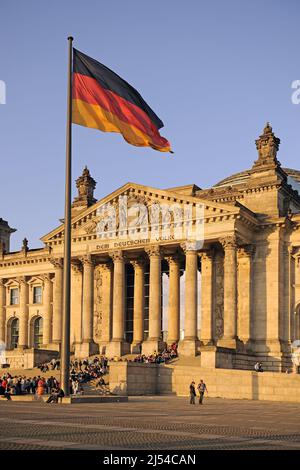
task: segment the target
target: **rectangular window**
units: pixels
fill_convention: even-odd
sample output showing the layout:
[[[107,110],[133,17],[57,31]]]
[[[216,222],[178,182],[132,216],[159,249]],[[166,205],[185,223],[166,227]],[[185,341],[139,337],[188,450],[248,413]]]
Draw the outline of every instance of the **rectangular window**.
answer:
[[[19,303],[19,289],[17,288],[13,288],[11,289],[10,290],[10,305],[18,305]]]
[[[35,286],[33,289],[33,303],[36,304],[41,304],[42,302],[42,287],[40,286]]]

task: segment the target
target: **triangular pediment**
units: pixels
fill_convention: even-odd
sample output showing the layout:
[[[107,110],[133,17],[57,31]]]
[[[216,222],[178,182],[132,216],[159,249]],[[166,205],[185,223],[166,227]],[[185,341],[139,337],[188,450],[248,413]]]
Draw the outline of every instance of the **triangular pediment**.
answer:
[[[72,237],[90,236],[96,234],[96,229],[106,209],[112,207],[116,207],[116,218],[121,218],[122,207],[120,205],[120,200],[127,204],[129,209],[135,206],[144,206],[148,208],[155,205],[178,207],[189,207],[202,206],[204,217],[218,217],[233,214],[237,214],[241,208],[229,205],[211,202],[197,197],[185,195],[172,190],[163,190],[133,183],[128,183],[103,198],[87,209],[76,216],[72,220]],[[59,239],[63,238],[64,226],[62,223],[61,225],[41,238],[44,243],[54,242]]]

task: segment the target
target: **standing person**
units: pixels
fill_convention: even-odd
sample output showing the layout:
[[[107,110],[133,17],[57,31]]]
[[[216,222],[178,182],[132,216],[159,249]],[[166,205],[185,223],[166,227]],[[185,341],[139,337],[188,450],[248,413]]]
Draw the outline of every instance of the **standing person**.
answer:
[[[199,404],[203,405],[203,401],[205,390],[208,394],[208,391],[206,385],[203,381],[201,378],[197,388],[199,392]]]
[[[44,393],[45,385],[45,381],[44,378],[40,378],[38,381],[37,388],[37,394],[40,398]]]
[[[196,382],[192,381],[189,388],[190,390],[190,404],[195,404],[196,391],[195,390],[195,383]]]

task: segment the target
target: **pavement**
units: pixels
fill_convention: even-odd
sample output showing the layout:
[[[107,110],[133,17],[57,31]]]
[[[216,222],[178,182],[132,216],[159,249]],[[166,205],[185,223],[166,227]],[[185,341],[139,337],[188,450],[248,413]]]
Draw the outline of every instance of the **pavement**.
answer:
[[[188,398],[172,396],[155,396],[153,397],[130,397],[128,403],[70,405],[48,404],[36,402],[23,403],[0,401],[0,428],[5,431],[0,433],[0,450],[26,450],[30,449],[43,450],[79,449],[118,450],[199,450],[203,449],[216,450],[288,450],[300,450],[300,404],[241,400],[229,400],[206,397],[204,405],[190,405]]]

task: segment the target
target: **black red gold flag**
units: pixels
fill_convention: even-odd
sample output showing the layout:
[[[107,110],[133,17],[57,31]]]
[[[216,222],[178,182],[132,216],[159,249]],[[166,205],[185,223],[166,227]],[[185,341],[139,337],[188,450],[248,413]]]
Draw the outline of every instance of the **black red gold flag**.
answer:
[[[134,88],[114,72],[94,59],[73,48],[73,73],[72,96],[72,122],[84,126],[97,129],[106,132],[114,132],[121,133],[124,139],[129,143],[136,146],[149,146],[156,150],[164,152],[171,152],[170,142],[159,134],[159,129],[163,127],[163,123]]]

